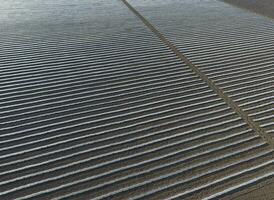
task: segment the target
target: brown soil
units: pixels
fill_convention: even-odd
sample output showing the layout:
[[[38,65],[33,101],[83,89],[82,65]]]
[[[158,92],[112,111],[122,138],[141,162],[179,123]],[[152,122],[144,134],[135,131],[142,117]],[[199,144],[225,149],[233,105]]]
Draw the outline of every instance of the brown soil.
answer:
[[[231,199],[232,200],[273,200],[274,198],[274,179],[270,180],[269,181],[269,182],[259,184],[253,187],[257,187],[256,186],[259,188],[252,190],[252,189],[246,193],[243,194],[238,196],[234,196],[236,197]]]

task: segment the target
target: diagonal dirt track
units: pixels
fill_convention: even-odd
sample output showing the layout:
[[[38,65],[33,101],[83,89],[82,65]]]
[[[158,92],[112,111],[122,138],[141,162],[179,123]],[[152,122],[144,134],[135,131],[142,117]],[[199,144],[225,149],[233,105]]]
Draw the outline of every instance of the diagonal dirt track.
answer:
[[[274,141],[269,134],[268,134],[261,128],[259,124],[252,119],[247,113],[243,111],[239,105],[235,102],[220,88],[202,71],[196,66],[184,55],[169,41],[165,38],[165,36],[161,33],[151,24],[137,11],[125,0],[122,0],[128,7],[131,10],[141,19],[148,28],[160,38],[163,43],[175,53],[178,57],[180,59],[191,68],[191,70],[197,74],[203,81],[207,83],[209,87],[219,95],[235,112],[235,113],[239,114],[244,121],[259,135],[274,149]]]
[[[145,8],[136,1],[135,4],[158,30],[172,43],[177,46],[177,49],[181,52],[211,80],[215,83],[215,85],[226,93],[237,104],[264,127],[270,136],[273,129],[271,121],[273,110],[272,104],[273,88],[273,59],[271,56],[273,52],[273,48],[272,44],[273,40],[272,30],[271,26],[272,22],[266,19],[249,13],[243,12],[228,5],[218,2],[205,1],[199,5],[188,1],[181,3],[175,1],[165,2],[165,8],[157,5],[161,0]],[[201,24],[201,17],[208,18],[208,23]],[[215,19],[216,14],[221,11],[225,14]],[[167,10],[167,14],[162,17],[163,9]],[[191,25],[185,18],[192,19],[193,23]],[[202,6],[208,8],[200,12]],[[265,115],[265,119],[259,118]],[[216,25],[215,21],[221,24]]]

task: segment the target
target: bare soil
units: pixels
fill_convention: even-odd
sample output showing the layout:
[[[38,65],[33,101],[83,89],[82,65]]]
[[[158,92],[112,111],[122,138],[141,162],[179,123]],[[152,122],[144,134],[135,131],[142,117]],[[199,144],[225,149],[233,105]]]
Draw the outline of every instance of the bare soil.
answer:
[[[221,0],[223,1],[239,7],[244,8],[262,15],[267,16],[274,19],[274,0]]]

